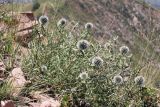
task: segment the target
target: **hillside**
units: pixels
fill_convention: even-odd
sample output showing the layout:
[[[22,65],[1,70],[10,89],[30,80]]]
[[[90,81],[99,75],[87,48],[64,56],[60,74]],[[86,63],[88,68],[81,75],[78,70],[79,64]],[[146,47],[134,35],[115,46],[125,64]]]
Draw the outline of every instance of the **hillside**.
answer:
[[[160,60],[160,55],[159,57],[160,50],[159,43],[160,35],[159,37],[160,28],[160,24],[158,23],[160,20],[160,14],[159,10],[157,10],[142,2],[134,0],[80,0],[67,0],[63,7],[58,11],[64,15],[74,16],[72,18],[76,20],[80,20],[83,23],[90,22],[94,23],[95,27],[94,35],[102,41],[104,42],[104,38],[106,38],[105,40],[106,42],[108,38],[118,36],[120,41],[124,44],[128,45],[131,48],[134,55],[135,64],[136,66],[138,62],[141,65],[148,66],[149,63],[149,67],[145,69],[145,70],[151,67],[150,72],[153,73],[153,68],[159,74],[158,70],[160,66],[159,62]],[[160,78],[158,77],[158,82]],[[103,39],[100,38],[102,37]]]
[[[100,0],[102,1],[96,0],[61,0],[56,0],[52,1],[46,0],[37,0],[39,1],[41,5],[39,9],[34,12],[36,17],[38,17],[42,14],[46,13],[47,14],[51,17],[52,17],[56,18],[53,20],[58,20],[59,18],[64,17],[68,19],[69,20],[73,20],[77,21],[82,25],[86,23],[87,22],[91,22],[95,25],[94,32],[94,36],[100,41],[104,43],[105,42],[110,38],[118,36],[120,42],[127,45],[131,48],[133,55],[134,53],[135,66],[138,63],[143,66],[148,65],[148,63],[152,63],[156,69],[159,69],[160,63],[159,65],[160,58],[160,54],[159,56],[160,51],[159,42],[160,36],[159,38],[160,27],[159,23],[160,19],[160,14],[159,10],[153,8],[141,1],[137,0]],[[17,11],[23,11],[23,12],[31,10],[32,4],[17,4],[19,5],[15,5],[14,10]],[[154,4],[150,1],[153,5],[154,7]],[[148,1],[146,0],[146,2],[150,2]]]
[[[158,107],[159,105],[160,74],[159,70],[160,66],[160,34],[160,12],[153,3],[152,6],[138,0],[40,0],[32,2],[26,3],[22,0],[17,0],[22,3],[15,3],[1,4],[0,7],[0,86],[0,100],[2,100],[0,107],[7,104],[9,102],[16,105],[39,107],[54,106],[61,107],[116,107],[114,106],[125,107],[132,106],[139,107],[143,106]],[[91,22],[90,26],[86,27],[86,22]],[[12,101],[8,101],[10,98]]]
[[[159,38],[160,27],[159,23],[160,19],[160,12],[146,4],[146,3],[135,0],[100,0],[102,1],[96,0],[61,0],[57,1],[57,0],[53,1],[45,0],[41,0],[37,1],[41,4],[40,8],[34,12],[36,17],[38,17],[42,14],[47,13],[50,17],[50,18],[54,17],[55,19],[52,20],[57,20],[62,17],[64,17],[68,19],[69,20],[74,20],[78,22],[82,25],[86,23],[87,22],[91,22],[95,25],[94,31],[94,35],[96,39],[104,43],[105,42],[110,38],[119,36],[118,37],[120,42],[130,47],[134,56],[135,64],[136,66],[138,62],[140,64],[138,65],[146,66],[149,64],[154,65],[153,68],[159,69],[160,63],[159,65],[160,58],[160,54],[159,56],[160,51],[159,42],[160,36]],[[14,10],[17,11],[23,11],[23,12],[31,10],[32,4],[22,4],[22,7],[20,4],[16,5],[15,4]]]
[[[82,0],[73,0],[75,1],[68,0],[65,4],[60,11],[61,12],[67,16],[67,14],[74,14],[74,18],[77,20],[81,20],[84,23],[90,21],[94,23],[96,27],[95,35],[98,36],[104,37],[108,36],[112,36],[116,35],[119,36],[122,41],[126,44],[131,46],[140,45],[141,42],[135,44],[133,39],[137,38],[136,34],[138,34],[138,38],[142,38],[139,40],[146,41],[147,38],[151,43],[150,44],[155,47],[157,47],[156,42],[149,39],[158,39],[158,32],[159,26],[158,24],[160,15],[159,11],[152,8],[146,5],[146,4],[131,0],[118,0],[120,1],[113,0],[109,0],[105,1],[105,0],[100,1],[96,0],[90,0],[86,1]],[[154,35],[150,38],[152,31],[153,29],[154,31]],[[155,50],[156,51],[159,49]]]

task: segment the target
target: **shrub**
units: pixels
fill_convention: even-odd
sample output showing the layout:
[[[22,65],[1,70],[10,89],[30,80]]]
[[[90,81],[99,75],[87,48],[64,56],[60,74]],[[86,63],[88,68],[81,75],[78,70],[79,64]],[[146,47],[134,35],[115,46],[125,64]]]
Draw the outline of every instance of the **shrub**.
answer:
[[[94,39],[92,35],[85,30],[81,32],[80,37],[76,35],[79,35],[75,32],[71,32],[70,30],[66,30],[65,27],[55,27],[53,32],[43,29],[45,33],[45,37],[41,38],[38,33],[33,36],[38,36],[38,39],[34,39],[29,45],[29,53],[27,57],[23,61],[23,68],[26,73],[27,78],[30,79],[32,88],[26,87],[26,90],[39,90],[49,88],[55,96],[55,93],[60,95],[62,100],[62,106],[73,106],[77,105],[79,107],[103,107],[119,107],[117,106],[127,107],[133,100],[136,106],[140,106],[144,100],[141,99],[142,93],[141,89],[144,87],[135,84],[134,78],[138,76],[138,69],[132,67],[132,57],[130,57],[129,53],[126,55],[121,54],[119,50],[122,46],[113,40],[108,40],[107,44],[110,44],[109,48],[98,43]],[[70,33],[76,36],[69,37]],[[40,32],[42,31],[38,28],[36,28]],[[82,46],[78,45],[82,43]],[[130,49],[127,47],[128,50]]]

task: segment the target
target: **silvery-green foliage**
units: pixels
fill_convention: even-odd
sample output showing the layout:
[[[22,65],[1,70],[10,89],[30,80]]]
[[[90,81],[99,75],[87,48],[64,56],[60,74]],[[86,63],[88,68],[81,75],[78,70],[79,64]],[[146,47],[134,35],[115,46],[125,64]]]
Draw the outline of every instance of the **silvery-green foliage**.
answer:
[[[81,37],[76,36],[72,36],[72,40],[70,38],[68,42],[68,36],[71,32],[62,28],[55,28],[53,32],[47,31],[45,38],[45,43],[40,39],[34,39],[30,44],[29,56],[25,58],[23,64],[24,71],[28,74],[27,77],[36,85],[30,89],[36,90],[40,90],[42,86],[52,86],[55,93],[61,95],[62,97],[67,95],[78,98],[84,99],[88,102],[94,107],[100,107],[104,106],[107,107],[111,107],[120,106],[127,107],[132,100],[139,101],[141,93],[139,91],[141,87],[137,86],[134,81],[134,78],[138,75],[137,70],[132,68],[131,63],[132,65],[131,58],[123,55],[119,52],[119,46],[113,41],[107,41],[109,45],[104,46],[94,41],[93,36],[86,32],[82,32]],[[125,72],[129,70],[128,75],[120,75]],[[73,35],[77,35],[76,32],[72,32]],[[125,77],[128,79],[124,81]],[[82,44],[84,46],[79,46]]]

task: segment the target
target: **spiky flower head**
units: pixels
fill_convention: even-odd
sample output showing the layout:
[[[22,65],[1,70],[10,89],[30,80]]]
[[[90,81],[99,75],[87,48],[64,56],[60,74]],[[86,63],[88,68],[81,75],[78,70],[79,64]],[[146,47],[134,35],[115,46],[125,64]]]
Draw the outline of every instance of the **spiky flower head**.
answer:
[[[48,24],[49,18],[46,16],[44,15],[39,17],[39,21],[40,25],[42,25],[43,26]]]
[[[67,21],[65,18],[62,18],[58,21],[57,26],[61,26],[61,27],[66,25]]]
[[[134,82],[135,80],[135,84],[140,86],[144,86],[144,84],[145,80],[143,76],[137,76],[136,78],[135,76]]]
[[[121,48],[119,49],[121,54],[124,55],[128,54],[130,50],[129,49],[127,46],[121,46],[123,47],[119,47]]]
[[[93,28],[93,23],[88,22],[88,23],[85,24],[85,29],[90,30]]]
[[[82,72],[82,74],[81,72],[79,76],[81,80],[86,80],[88,77],[88,73],[86,72]]]
[[[115,76],[114,75],[113,82],[113,83],[118,84],[122,84],[123,82],[123,78],[119,75]]]
[[[93,56],[92,62],[91,62],[94,67],[99,67],[103,66],[103,62],[104,62],[102,58],[98,56],[94,57]]]
[[[80,50],[84,50],[88,48],[90,44],[87,40],[81,40],[77,42],[77,48]]]
[[[47,66],[43,65],[41,67],[41,71],[43,72],[47,71]]]

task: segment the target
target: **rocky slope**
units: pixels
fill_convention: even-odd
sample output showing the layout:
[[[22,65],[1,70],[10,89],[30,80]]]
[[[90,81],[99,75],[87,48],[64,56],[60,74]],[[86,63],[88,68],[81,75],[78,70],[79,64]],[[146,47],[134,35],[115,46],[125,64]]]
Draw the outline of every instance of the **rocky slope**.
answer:
[[[51,7],[51,9],[46,11],[51,15],[49,16],[54,15],[56,11],[58,11],[58,15],[64,16],[68,18],[69,19],[73,19],[83,24],[87,22],[91,22],[95,24],[94,36],[104,41],[104,37],[105,39],[105,43],[110,37],[114,36],[118,36],[120,41],[129,46],[131,49],[135,57],[134,59],[136,63],[136,65],[140,64],[145,65],[149,63],[151,67],[153,65],[153,69],[157,71],[160,67],[160,54],[159,56],[160,50],[159,44],[160,37],[159,32],[160,34],[160,12],[157,10],[149,6],[143,2],[139,2],[142,0],[58,0],[64,2],[64,5],[60,6],[61,7],[57,10],[52,8],[53,7],[48,5],[56,2],[52,1],[47,1],[47,9]],[[43,7],[46,2],[46,1],[42,0],[38,0],[41,2],[41,8],[45,9]],[[154,70],[150,69],[148,70],[152,71]],[[39,11],[41,10],[36,10]]]
[[[141,3],[136,1],[137,0],[86,0],[67,0],[65,6],[70,9],[76,11],[78,15],[77,16],[78,20],[86,21],[92,21],[96,26],[96,33],[95,31],[96,36],[106,37],[107,36],[112,36],[116,35],[120,37],[121,41],[135,49],[135,45],[146,45],[140,43],[144,42],[149,43],[152,49],[148,50],[150,51],[154,51],[159,52],[158,45],[158,41],[154,40],[159,38],[159,34],[160,30],[159,31],[160,26],[158,22],[159,22],[160,18],[160,13],[159,11],[147,6],[147,5],[142,2]],[[76,12],[73,12],[74,15]],[[135,42],[133,41],[138,40]],[[142,47],[143,48],[146,46]]]
[[[135,65],[141,65],[141,64],[145,66],[150,65],[143,70],[146,72],[145,70],[150,71],[151,75],[155,70],[157,76],[153,76],[149,78],[153,79],[153,78],[157,80],[155,81],[159,81],[160,79],[158,76],[159,74],[158,70],[160,67],[160,62],[159,64],[160,58],[159,54],[160,52],[159,41],[160,37],[159,32],[160,34],[160,12],[157,10],[138,0],[84,0],[67,0],[64,6],[60,11],[66,11],[64,12],[62,13],[66,15],[70,14],[74,14],[76,20],[80,20],[84,23],[89,21],[93,22],[96,28],[95,32],[95,36],[98,37],[109,38],[113,36],[118,36],[120,41],[129,46],[131,49],[135,57],[136,63]],[[69,12],[67,12],[68,9]]]

